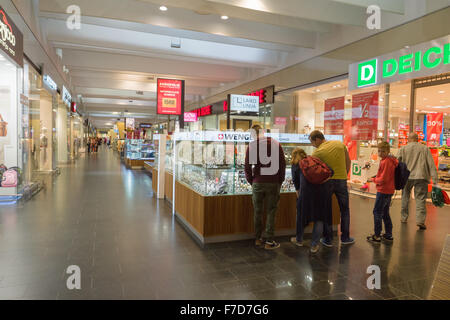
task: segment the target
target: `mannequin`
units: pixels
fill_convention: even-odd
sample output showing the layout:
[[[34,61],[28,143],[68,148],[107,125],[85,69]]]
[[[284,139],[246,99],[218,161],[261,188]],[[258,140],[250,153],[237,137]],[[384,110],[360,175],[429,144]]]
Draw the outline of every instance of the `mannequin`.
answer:
[[[47,166],[47,153],[48,143],[48,139],[46,136],[48,131],[46,127],[42,127],[42,132],[40,136],[40,160],[41,170],[45,170]]]

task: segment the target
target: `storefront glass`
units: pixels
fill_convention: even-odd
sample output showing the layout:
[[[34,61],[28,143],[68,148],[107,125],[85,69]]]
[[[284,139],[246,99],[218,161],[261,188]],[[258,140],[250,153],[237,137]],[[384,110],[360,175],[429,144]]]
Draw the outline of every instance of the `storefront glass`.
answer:
[[[7,195],[13,195],[17,194],[17,189],[20,189],[26,182],[23,175],[22,146],[17,139],[23,135],[19,132],[22,125],[22,110],[19,97],[22,92],[22,69],[17,67],[13,62],[11,62],[4,57],[2,52],[0,52],[0,84],[0,165],[6,166],[6,168],[19,168],[17,183],[12,186],[2,184],[0,188],[0,196]],[[4,174],[3,168],[1,173]]]
[[[419,80],[407,80],[348,91],[348,79],[343,79],[325,83],[307,88],[280,93],[276,97],[276,101],[272,113],[270,124],[272,129],[290,133],[308,134],[313,130],[319,130],[328,135],[342,135],[349,151],[352,162],[352,170],[349,177],[355,188],[359,188],[366,183],[367,179],[377,173],[379,162],[376,145],[382,141],[389,141],[391,145],[391,151],[392,155],[398,155],[400,148],[408,143],[409,132],[417,132],[421,140],[427,140],[436,161],[436,167],[441,166],[440,176],[445,177],[448,171],[446,156],[448,152],[446,146],[450,141],[450,76],[440,75],[438,85],[433,85],[432,81],[427,81],[427,86],[412,90],[412,85]],[[443,123],[437,136],[431,136],[430,126],[439,125],[439,119],[443,119]],[[290,114],[279,114],[276,110],[290,110]],[[375,193],[375,186],[369,185],[368,191]],[[439,182],[443,184],[450,181],[449,177]],[[448,82],[443,84],[442,78]]]

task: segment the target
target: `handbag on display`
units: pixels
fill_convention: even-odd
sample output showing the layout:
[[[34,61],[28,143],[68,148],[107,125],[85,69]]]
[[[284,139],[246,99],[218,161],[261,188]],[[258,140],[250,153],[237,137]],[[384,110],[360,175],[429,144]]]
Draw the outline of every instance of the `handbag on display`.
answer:
[[[7,125],[8,123],[4,121],[0,113],[0,137],[6,137],[7,135]]]
[[[17,181],[18,183],[17,176],[17,171],[9,169],[3,173],[2,178],[1,187],[17,187]]]

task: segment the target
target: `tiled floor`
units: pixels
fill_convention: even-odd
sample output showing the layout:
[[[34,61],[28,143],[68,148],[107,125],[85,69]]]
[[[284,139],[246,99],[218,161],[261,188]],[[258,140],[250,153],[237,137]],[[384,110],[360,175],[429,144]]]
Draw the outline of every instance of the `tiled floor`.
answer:
[[[427,297],[435,273],[445,237],[450,229],[450,207],[437,209],[429,205],[428,231],[416,231],[414,209],[408,225],[400,224],[399,201],[395,202],[392,208],[395,241],[393,245],[372,245],[364,239],[373,226],[372,213],[373,201],[351,195],[351,232],[357,241],[354,245],[340,247],[337,241],[332,249],[323,248],[314,256],[309,255],[308,247],[301,248],[292,246],[286,237],[278,250],[270,251],[254,248],[251,241],[215,245],[201,250],[174,219],[166,202],[152,198],[151,179],[142,171],[130,171],[120,164],[118,157],[104,148],[99,154],[80,159],[75,163],[62,168],[62,173],[32,200],[17,207],[0,206],[0,299],[423,299]],[[78,265],[81,269],[81,290],[68,290],[66,285],[67,275],[65,271],[69,265]],[[381,267],[381,290],[367,290],[367,267],[374,264]]]

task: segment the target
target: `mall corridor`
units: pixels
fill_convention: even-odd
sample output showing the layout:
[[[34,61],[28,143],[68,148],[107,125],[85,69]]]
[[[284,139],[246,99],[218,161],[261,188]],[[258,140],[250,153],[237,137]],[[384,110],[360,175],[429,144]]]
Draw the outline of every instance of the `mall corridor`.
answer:
[[[217,245],[201,249],[173,218],[167,201],[154,199],[151,189],[151,178],[143,171],[128,170],[122,165],[117,154],[102,146],[98,154],[84,155],[75,163],[61,168],[61,175],[30,201],[22,205],[0,207],[0,299],[392,299],[425,299],[430,289],[450,220],[447,208],[437,209],[429,205],[428,228],[425,232],[417,231],[414,221],[414,212],[408,224],[400,224],[399,201],[395,201],[392,210],[395,242],[390,246],[383,244],[375,246],[364,239],[372,227],[372,213],[373,201],[351,195],[352,233],[356,240],[353,246],[341,247],[337,241],[332,249],[323,248],[315,257],[310,255],[308,246],[303,248],[295,247],[285,239],[280,239],[281,249],[271,251],[255,248],[252,241],[242,241]],[[381,290],[370,291],[366,287],[368,265],[379,265],[382,272]],[[81,268],[81,290],[68,290],[66,268],[75,264]]]

